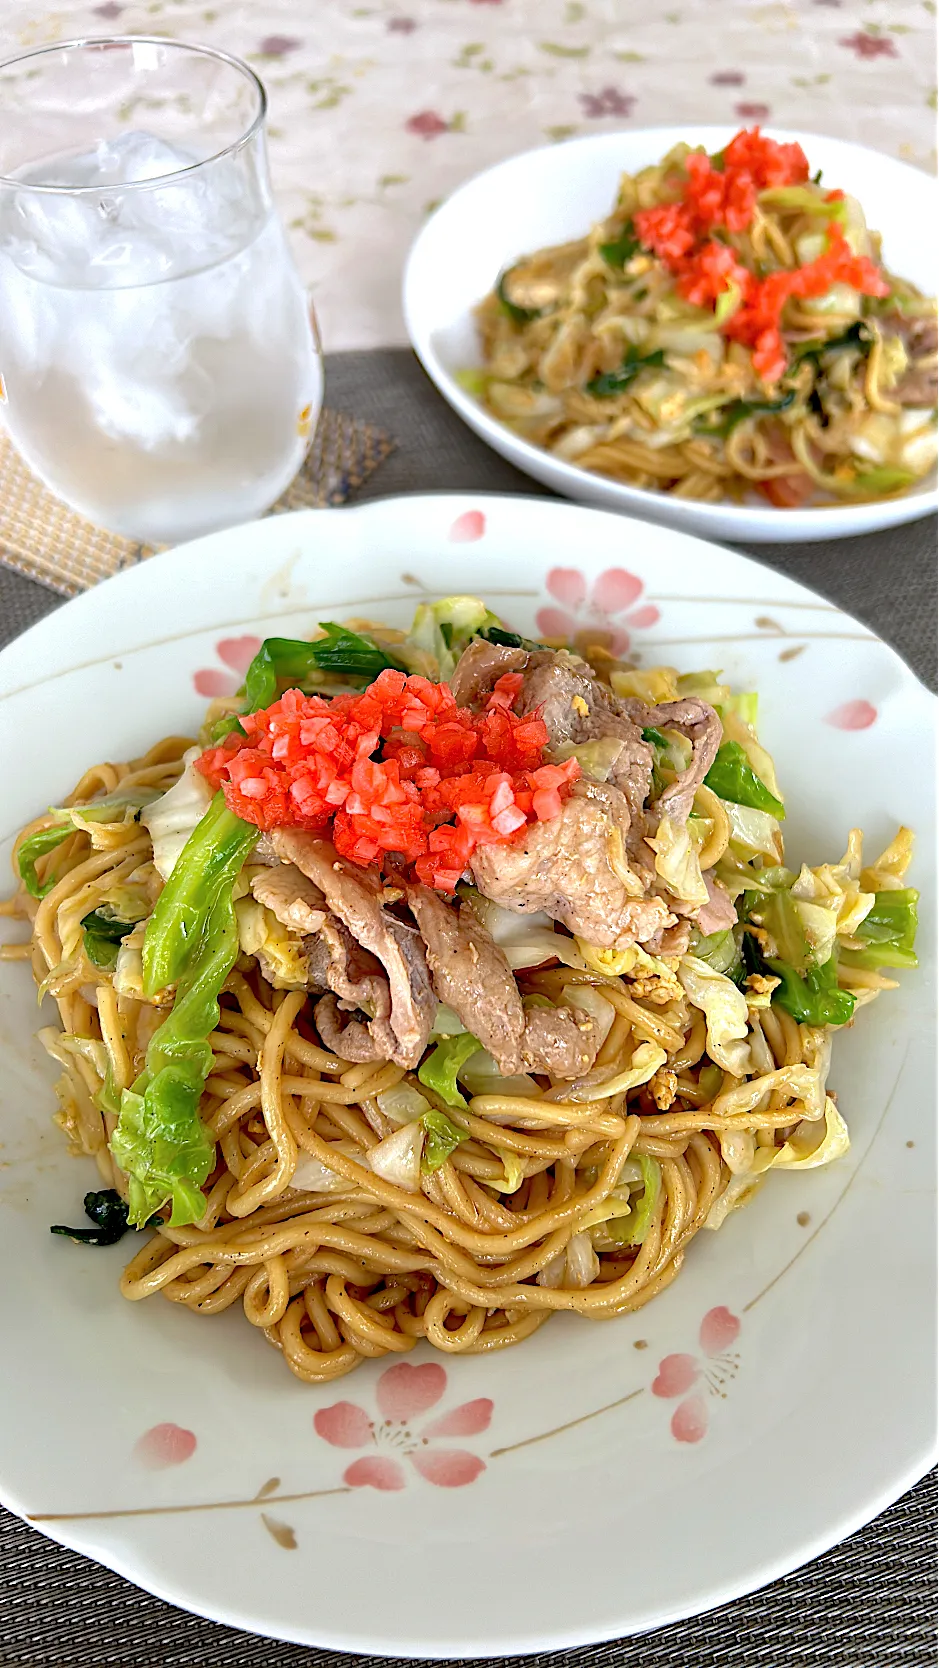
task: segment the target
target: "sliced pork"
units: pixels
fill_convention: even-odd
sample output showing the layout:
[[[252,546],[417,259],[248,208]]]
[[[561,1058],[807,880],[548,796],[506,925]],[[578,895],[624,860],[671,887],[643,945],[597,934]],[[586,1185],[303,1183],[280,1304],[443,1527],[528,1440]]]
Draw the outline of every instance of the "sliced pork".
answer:
[[[526,1023],[522,1043],[522,1064],[525,1070],[562,1079],[574,1079],[593,1067],[599,1048],[599,1036],[595,1025],[588,1015],[565,1007],[555,1008],[536,1007],[526,1012]]]
[[[465,1026],[492,1055],[504,1076],[513,1075],[522,1069],[561,1078],[574,1078],[592,1066],[600,1041],[590,1017],[563,1007],[525,1009],[507,960],[469,904],[454,909],[438,893],[419,885],[408,889],[408,901],[423,936],[435,988],[440,999],[452,1009]]]
[[[325,897],[318,887],[293,864],[281,863],[275,859],[276,865],[251,878],[251,891],[256,900],[269,909],[282,924],[298,935],[316,934],[320,929],[327,916]]]
[[[508,672],[519,670],[525,666],[529,657],[526,650],[491,644],[480,638],[472,640],[462,655],[449,681],[451,690],[459,706],[472,706],[483,703],[491,692],[499,677]]]
[[[460,704],[482,704],[504,672],[523,670],[523,683],[515,707],[520,715],[539,713],[547,728],[549,753],[601,739],[616,738],[624,745],[610,766],[608,780],[624,794],[633,819],[637,818],[650,790],[654,755],[625,704],[604,684],[599,682],[586,662],[568,651],[505,649],[476,640],[465,650],[449,682]]]
[[[659,818],[667,816],[673,824],[684,824],[690,813],[695,793],[714,761],[722,738],[721,720],[713,707],[696,697],[649,706],[638,700],[627,699],[623,703],[630,711],[636,723],[642,726],[676,730],[687,737],[693,747],[690,765],[660,795],[654,806]]]
[[[329,911],[340,919],[355,942],[379,961],[387,978],[390,1001],[390,1039],[386,1056],[409,1070],[418,1064],[428,1040],[436,1004],[421,938],[416,929],[398,920],[383,906],[383,886],[379,877],[341,860],[331,843],[303,830],[281,829],[272,834],[276,854],[286,862],[295,864],[323,892]]]
[[[632,817],[636,819],[650,791],[654,753],[643,739],[640,726],[634,721],[619,698],[605,685],[596,680],[587,664],[567,652],[538,652],[530,654],[516,710],[523,714],[539,712],[548,730],[549,750],[581,745],[601,739],[614,738],[624,743],[618,757],[611,764],[608,780],[623,793]]]
[[[520,1041],[524,1030],[525,1014],[521,997],[506,958],[468,904],[463,903],[458,910],[447,904],[440,893],[416,884],[408,888],[408,903],[421,932],[436,993],[496,1060],[505,1076],[521,1070]]]
[[[708,903],[700,908],[697,914],[697,926],[702,934],[707,935],[728,930],[736,924],[737,916],[735,908],[727,890],[707,871],[703,876],[709,899]]]
[[[897,312],[884,317],[879,321],[883,337],[897,335],[902,342],[909,362],[887,397],[904,407],[933,407],[937,401],[937,320],[935,314],[909,318]]]
[[[528,827],[516,844],[478,847],[471,860],[475,882],[484,896],[522,914],[543,911],[592,944],[620,948],[633,943],[643,944],[676,919],[661,898],[644,896],[643,879],[625,867],[623,852],[631,818],[625,795],[610,786],[579,782],[555,819]]]

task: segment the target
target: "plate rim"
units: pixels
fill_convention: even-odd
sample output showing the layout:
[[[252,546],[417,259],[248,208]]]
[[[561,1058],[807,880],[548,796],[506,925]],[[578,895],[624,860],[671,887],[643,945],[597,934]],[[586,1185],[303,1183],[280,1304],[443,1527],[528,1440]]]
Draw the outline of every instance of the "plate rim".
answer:
[[[586,502],[580,495],[592,487],[610,497],[596,506],[661,522],[677,506],[669,496],[597,476],[532,444],[501,423],[465,392],[437,353],[430,328],[421,323],[413,293],[426,248],[432,241],[438,216],[451,210],[462,196],[495,176],[543,155],[598,148],[615,140],[638,140],[659,135],[693,134],[699,143],[726,139],[739,129],[733,124],[657,124],[573,136],[559,143],[532,146],[487,166],[460,183],[427,219],[409,246],[401,279],[401,303],[409,343],[436,388],[461,420],[486,444],[517,467],[558,491],[558,479],[573,502]],[[939,480],[934,486],[915,490],[903,498],[858,505],[823,505],[786,511],[768,506],[684,501],[685,512],[701,520],[701,537],[750,539],[763,542],[806,542],[821,542],[827,538],[858,536],[925,517],[939,506]],[[772,125],[765,127],[767,136],[785,143],[834,146],[846,152],[874,156],[937,197],[939,180],[910,163],[855,140]],[[727,531],[723,523],[741,517],[740,533]],[[885,522],[878,518],[885,506],[898,512]],[[840,520],[853,516],[851,530],[845,529]],[[683,531],[681,521],[667,523]]]
[[[450,1640],[424,1641],[394,1639],[376,1646],[374,1634],[363,1638],[352,1633],[320,1632],[316,1635],[286,1626],[276,1634],[256,1624],[248,1613],[187,1599],[180,1601],[180,1588],[165,1584],[159,1574],[141,1579],[132,1566],[135,1554],[133,1543],[126,1543],[131,1557],[109,1551],[106,1558],[87,1550],[87,1543],[66,1530],[34,1523],[11,1500],[4,1482],[0,1476],[0,1497],[18,1517],[49,1539],[105,1564],[135,1585],[165,1601],[224,1625],[245,1627],[261,1637],[290,1640],[315,1648],[352,1651],[369,1657],[405,1653],[417,1660],[458,1660],[471,1652],[486,1659],[496,1656],[516,1657],[539,1651],[565,1649],[612,1640],[609,1624],[529,1636],[495,1645],[491,1640],[463,1640],[459,1651]],[[635,1637],[680,1620],[708,1613],[756,1591],[813,1561],[882,1513],[928,1471],[935,1460],[935,1433],[919,1454],[891,1483],[877,1491],[873,1508],[870,1503],[840,1517],[836,1527],[817,1535],[801,1547],[795,1560],[784,1553],[760,1564],[757,1575],[709,1589],[718,1594],[692,1610],[680,1602],[641,1626],[632,1626],[624,1637]],[[362,512],[379,522],[388,505],[402,505],[421,514],[425,504],[459,515],[470,509],[508,503],[555,518],[559,509],[570,514],[609,517],[617,512],[569,500],[553,500],[524,493],[439,492],[389,495],[342,508],[341,513]],[[905,686],[912,685],[918,701],[924,694],[932,698],[928,710],[935,716],[936,699],[900,653],[856,617],[800,579],[781,571],[757,556],[729,548],[698,533],[670,527],[658,527],[650,533],[654,540],[689,542],[707,552],[770,572],[797,592],[823,602],[842,617],[861,625],[871,645],[892,658]],[[98,607],[99,584],[44,616],[0,651],[0,665],[12,644],[38,643],[60,617],[68,619],[71,602],[93,610]],[[230,529],[181,546],[169,554],[188,561],[195,550],[204,561],[212,558],[210,549],[235,530]],[[106,599],[118,594],[105,588],[116,582],[122,595],[132,586],[152,582],[133,577],[143,569],[150,570],[150,561],[122,571],[103,583]],[[649,524],[637,517],[617,515],[617,523],[633,522],[639,537],[650,536]],[[276,520],[298,526],[298,517],[308,526],[314,511],[300,510]],[[224,590],[219,590],[219,603],[224,602]],[[216,628],[199,626],[198,633]],[[259,527],[259,521],[241,527]],[[260,613],[246,618],[261,619]]]

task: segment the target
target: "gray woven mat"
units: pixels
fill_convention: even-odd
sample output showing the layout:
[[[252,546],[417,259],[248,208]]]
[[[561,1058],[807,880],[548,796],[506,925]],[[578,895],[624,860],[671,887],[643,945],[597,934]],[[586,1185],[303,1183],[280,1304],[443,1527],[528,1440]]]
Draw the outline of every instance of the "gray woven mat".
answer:
[[[936,1668],[936,1480],[928,1477],[872,1524],[795,1575],[707,1616],[656,1631],[639,1639],[518,1660],[525,1668],[784,1668]],[[343,1668],[363,1659],[264,1641],[184,1614],[80,1556],[57,1547],[0,1509],[0,1662],[7,1668],[190,1668]],[[409,353],[402,350],[332,356],[327,362],[328,403],[392,433],[399,447],[353,498],[353,502],[403,492],[437,490],[542,491],[472,436],[438,397]],[[812,545],[748,547],[760,560],[813,587],[867,623],[898,650],[926,683],[936,686],[936,534],[932,518],[884,534]],[[0,568],[0,644],[61,603],[43,587]]]

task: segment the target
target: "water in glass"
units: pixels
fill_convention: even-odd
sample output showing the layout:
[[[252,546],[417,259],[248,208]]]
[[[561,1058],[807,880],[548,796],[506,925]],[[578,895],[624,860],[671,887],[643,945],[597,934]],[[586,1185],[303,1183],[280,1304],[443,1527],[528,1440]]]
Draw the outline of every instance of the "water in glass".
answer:
[[[95,145],[24,164],[0,188],[0,362],[6,402],[2,409],[12,438],[31,468],[76,510],[113,531],[146,543],[171,543],[251,518],[267,509],[290,483],[303,459],[321,403],[322,373],[308,303],[270,195],[262,128],[242,146],[202,160],[192,149],[139,126],[100,140]]]

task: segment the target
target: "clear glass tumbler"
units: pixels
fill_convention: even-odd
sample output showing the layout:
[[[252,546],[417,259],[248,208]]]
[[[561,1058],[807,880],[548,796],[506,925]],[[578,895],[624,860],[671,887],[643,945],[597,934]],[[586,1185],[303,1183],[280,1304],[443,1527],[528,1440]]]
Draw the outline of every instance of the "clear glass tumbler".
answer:
[[[61,498],[97,524],[142,543],[173,543],[249,519],[268,509],[295,476],[309,445],[322,400],[322,364],[313,316],[272,200],[265,141],[266,92],[249,67],[224,53],[168,40],[129,37],[55,44],[0,66],[0,413],[25,461]]]

